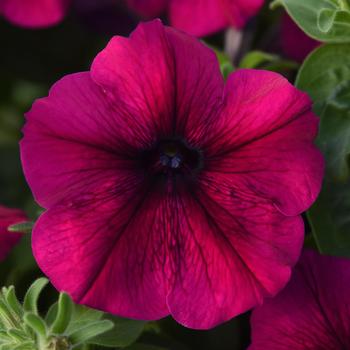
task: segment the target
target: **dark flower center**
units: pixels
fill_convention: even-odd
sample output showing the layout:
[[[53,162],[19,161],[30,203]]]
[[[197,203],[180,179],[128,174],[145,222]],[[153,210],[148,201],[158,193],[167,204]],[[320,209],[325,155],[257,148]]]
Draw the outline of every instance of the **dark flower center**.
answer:
[[[160,162],[163,166],[173,168],[175,169],[178,168],[182,165],[183,157],[179,148],[177,144],[173,142],[168,142],[163,145],[160,151]]]
[[[165,171],[176,171],[176,169],[183,172],[198,170],[201,167],[202,159],[200,151],[196,149],[191,147],[185,142],[181,140],[164,140],[159,143],[158,150],[159,158],[159,162]]]
[[[202,168],[202,155],[200,151],[190,146],[184,141],[180,139],[166,139],[158,142],[152,149],[145,151],[142,155],[142,162],[146,168],[155,174],[164,175],[162,174],[187,175],[192,175]]]

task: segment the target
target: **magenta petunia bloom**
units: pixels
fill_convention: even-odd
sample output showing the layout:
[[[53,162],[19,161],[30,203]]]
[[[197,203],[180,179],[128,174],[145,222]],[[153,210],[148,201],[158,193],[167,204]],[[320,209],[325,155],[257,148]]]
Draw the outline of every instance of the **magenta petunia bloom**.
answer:
[[[10,232],[7,230],[9,226],[27,221],[27,217],[23,211],[16,209],[7,208],[3,206],[0,206],[0,261],[6,258],[6,257],[11,250],[19,241],[22,235],[23,234]]]
[[[298,62],[302,62],[307,56],[313,50],[321,44],[317,41],[311,38],[304,33],[286,13],[282,18],[281,27],[281,43],[282,49],[286,56]]]
[[[157,20],[139,25],[129,39],[115,36],[95,60],[90,71],[67,76],[54,85],[48,97],[38,100],[28,114],[21,149],[24,171],[37,201],[47,210],[35,225],[33,236],[33,250],[38,263],[57,288],[69,292],[75,301],[125,317],[149,320],[159,319],[170,314],[183,325],[195,328],[210,328],[262,302],[264,297],[274,295],[289,281],[291,268],[299,257],[304,231],[301,213],[311,205],[320,190],[323,170],[323,158],[313,144],[319,121],[311,111],[311,102],[305,93],[299,91],[280,75],[268,71],[240,70],[232,74],[225,85],[215,53],[194,38],[172,28],[166,27]]]
[[[231,26],[238,28],[243,27],[250,18],[256,14],[263,4],[265,0],[128,0],[128,5],[140,14],[147,17],[154,17],[162,13],[168,6],[168,13],[171,25],[185,31],[190,34],[197,36],[203,36],[211,34]]]
[[[63,18],[71,0],[0,0],[0,12],[7,20],[16,25],[28,28],[40,28],[52,26],[60,22]]]
[[[350,349],[350,305],[349,301],[350,291],[350,260],[327,256],[321,256],[316,251],[306,250],[303,254],[293,273],[291,280],[287,286],[277,297],[266,301],[262,306],[255,309],[252,316],[252,344],[248,350],[343,350]]]

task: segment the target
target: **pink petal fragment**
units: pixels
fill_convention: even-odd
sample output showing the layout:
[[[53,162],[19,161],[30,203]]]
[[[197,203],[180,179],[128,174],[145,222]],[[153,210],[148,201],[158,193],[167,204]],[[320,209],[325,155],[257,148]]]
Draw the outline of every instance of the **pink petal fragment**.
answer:
[[[9,232],[8,227],[12,225],[21,223],[27,221],[27,217],[23,211],[16,209],[7,208],[3,206],[0,206],[0,261],[6,258],[6,257],[14,246],[18,243],[22,236],[23,235],[19,233]]]
[[[302,258],[295,269],[291,280],[285,289],[276,297],[265,302],[262,306],[255,309],[252,316],[252,344],[248,350],[287,350],[291,349],[300,350],[310,349],[327,350],[350,349],[350,306],[349,302],[350,284],[350,260],[318,255],[315,251],[308,250],[303,253]]]
[[[71,0],[2,0],[0,3],[0,12],[12,23],[23,27],[32,28],[48,27],[57,24],[63,19],[70,1]]]
[[[170,3],[169,15],[171,24],[177,28],[183,30],[188,33],[199,37],[208,35],[214,33],[232,25],[237,28],[241,28],[245,25],[249,18],[255,15],[263,4],[263,0],[172,0]]]
[[[322,155],[313,144],[318,129],[318,119],[311,111],[311,102],[307,95],[294,88],[286,79],[275,73],[265,71],[247,70],[240,70],[230,75],[226,88],[226,95],[222,115],[215,127],[218,133],[213,133],[214,137],[207,141],[211,146],[208,164],[208,168],[219,176],[230,177],[232,182],[238,181],[246,190],[252,192],[261,197],[270,199],[286,215],[297,215],[306,210],[315,200],[319,192],[323,176],[324,161]]]
[[[153,18],[158,16],[162,14],[162,13],[166,8],[169,0],[127,0],[127,3],[129,7],[141,16],[147,18]]]

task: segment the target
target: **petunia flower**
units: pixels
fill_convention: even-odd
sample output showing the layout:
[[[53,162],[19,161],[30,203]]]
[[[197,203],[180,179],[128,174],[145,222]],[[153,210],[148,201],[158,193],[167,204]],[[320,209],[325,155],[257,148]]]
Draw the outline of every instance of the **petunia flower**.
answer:
[[[54,25],[60,22],[63,18],[71,0],[0,0],[0,14],[13,24],[23,27],[30,28],[42,28]]]
[[[11,250],[19,241],[22,235],[23,234],[10,232],[7,230],[9,226],[27,221],[27,217],[26,217],[25,213],[18,209],[7,208],[3,206],[0,206],[0,261],[6,258],[6,257]]]
[[[274,295],[289,281],[291,268],[297,261],[303,241],[304,227],[300,214],[310,206],[320,190],[323,170],[323,158],[313,143],[318,127],[318,120],[311,111],[311,101],[305,93],[299,91],[280,75],[268,71],[240,70],[232,74],[225,85],[215,53],[196,39],[172,28],[163,26],[159,20],[139,25],[129,38],[114,37],[94,61],[90,71],[66,76],[53,86],[48,97],[38,100],[28,114],[21,147],[21,156],[26,177],[39,204],[47,210],[35,225],[32,245],[37,262],[58,290],[68,291],[76,302],[126,317],[153,321],[170,314],[183,325],[194,328],[210,328],[262,302],[264,297]]]
[[[203,36],[211,34],[231,26],[236,28],[240,28],[244,26],[248,20],[256,14],[263,4],[265,0],[128,0],[129,6],[143,16],[148,17],[155,17],[161,14],[167,7],[169,18],[171,25],[188,33],[197,36]]]
[[[282,49],[286,56],[298,62],[302,62],[307,56],[313,50],[321,44],[317,41],[311,38],[304,33],[286,13],[282,18],[281,27],[281,43]]]
[[[333,350],[350,349],[350,305],[349,301],[350,289],[350,260],[327,256],[322,256],[311,250],[307,250],[303,254],[293,273],[291,280],[287,286],[277,297],[266,301],[262,306],[255,309],[252,316],[252,344],[248,350]]]

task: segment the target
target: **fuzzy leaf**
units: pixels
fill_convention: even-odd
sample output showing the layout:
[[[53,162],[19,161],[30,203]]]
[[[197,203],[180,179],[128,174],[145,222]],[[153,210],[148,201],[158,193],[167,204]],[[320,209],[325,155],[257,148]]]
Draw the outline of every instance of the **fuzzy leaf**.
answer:
[[[57,302],[53,304],[52,304],[49,309],[45,317],[45,321],[47,325],[52,326],[52,325],[56,318],[57,314],[58,307],[58,303]]]
[[[47,330],[46,325],[44,321],[41,317],[36,314],[30,312],[25,314],[23,319],[26,324],[36,333],[38,337],[42,339],[46,339],[47,337]]]
[[[27,341],[29,340],[27,335],[22,331],[20,331],[16,329],[11,329],[8,331],[8,335],[16,342],[24,343],[23,342],[23,341]]]
[[[68,326],[71,320],[72,316],[73,307],[73,303],[71,299],[68,294],[64,293],[60,293],[58,302],[57,307],[57,311],[55,320],[53,322],[51,329],[52,333],[60,334],[64,332]]]
[[[10,286],[9,288],[3,288],[3,293],[8,304],[11,308],[13,312],[17,314],[19,317],[23,316],[23,309],[17,298],[15,291],[14,286]]]
[[[15,328],[17,323],[18,319],[17,315],[11,310],[7,303],[0,299],[0,321],[3,326],[7,329]]]
[[[23,306],[25,311],[28,312],[33,312],[34,314],[38,314],[37,303],[40,294],[49,281],[45,278],[39,278],[30,286],[24,298]]]
[[[16,346],[11,349],[12,350],[36,350],[33,342],[27,341],[29,342],[25,342]]]

